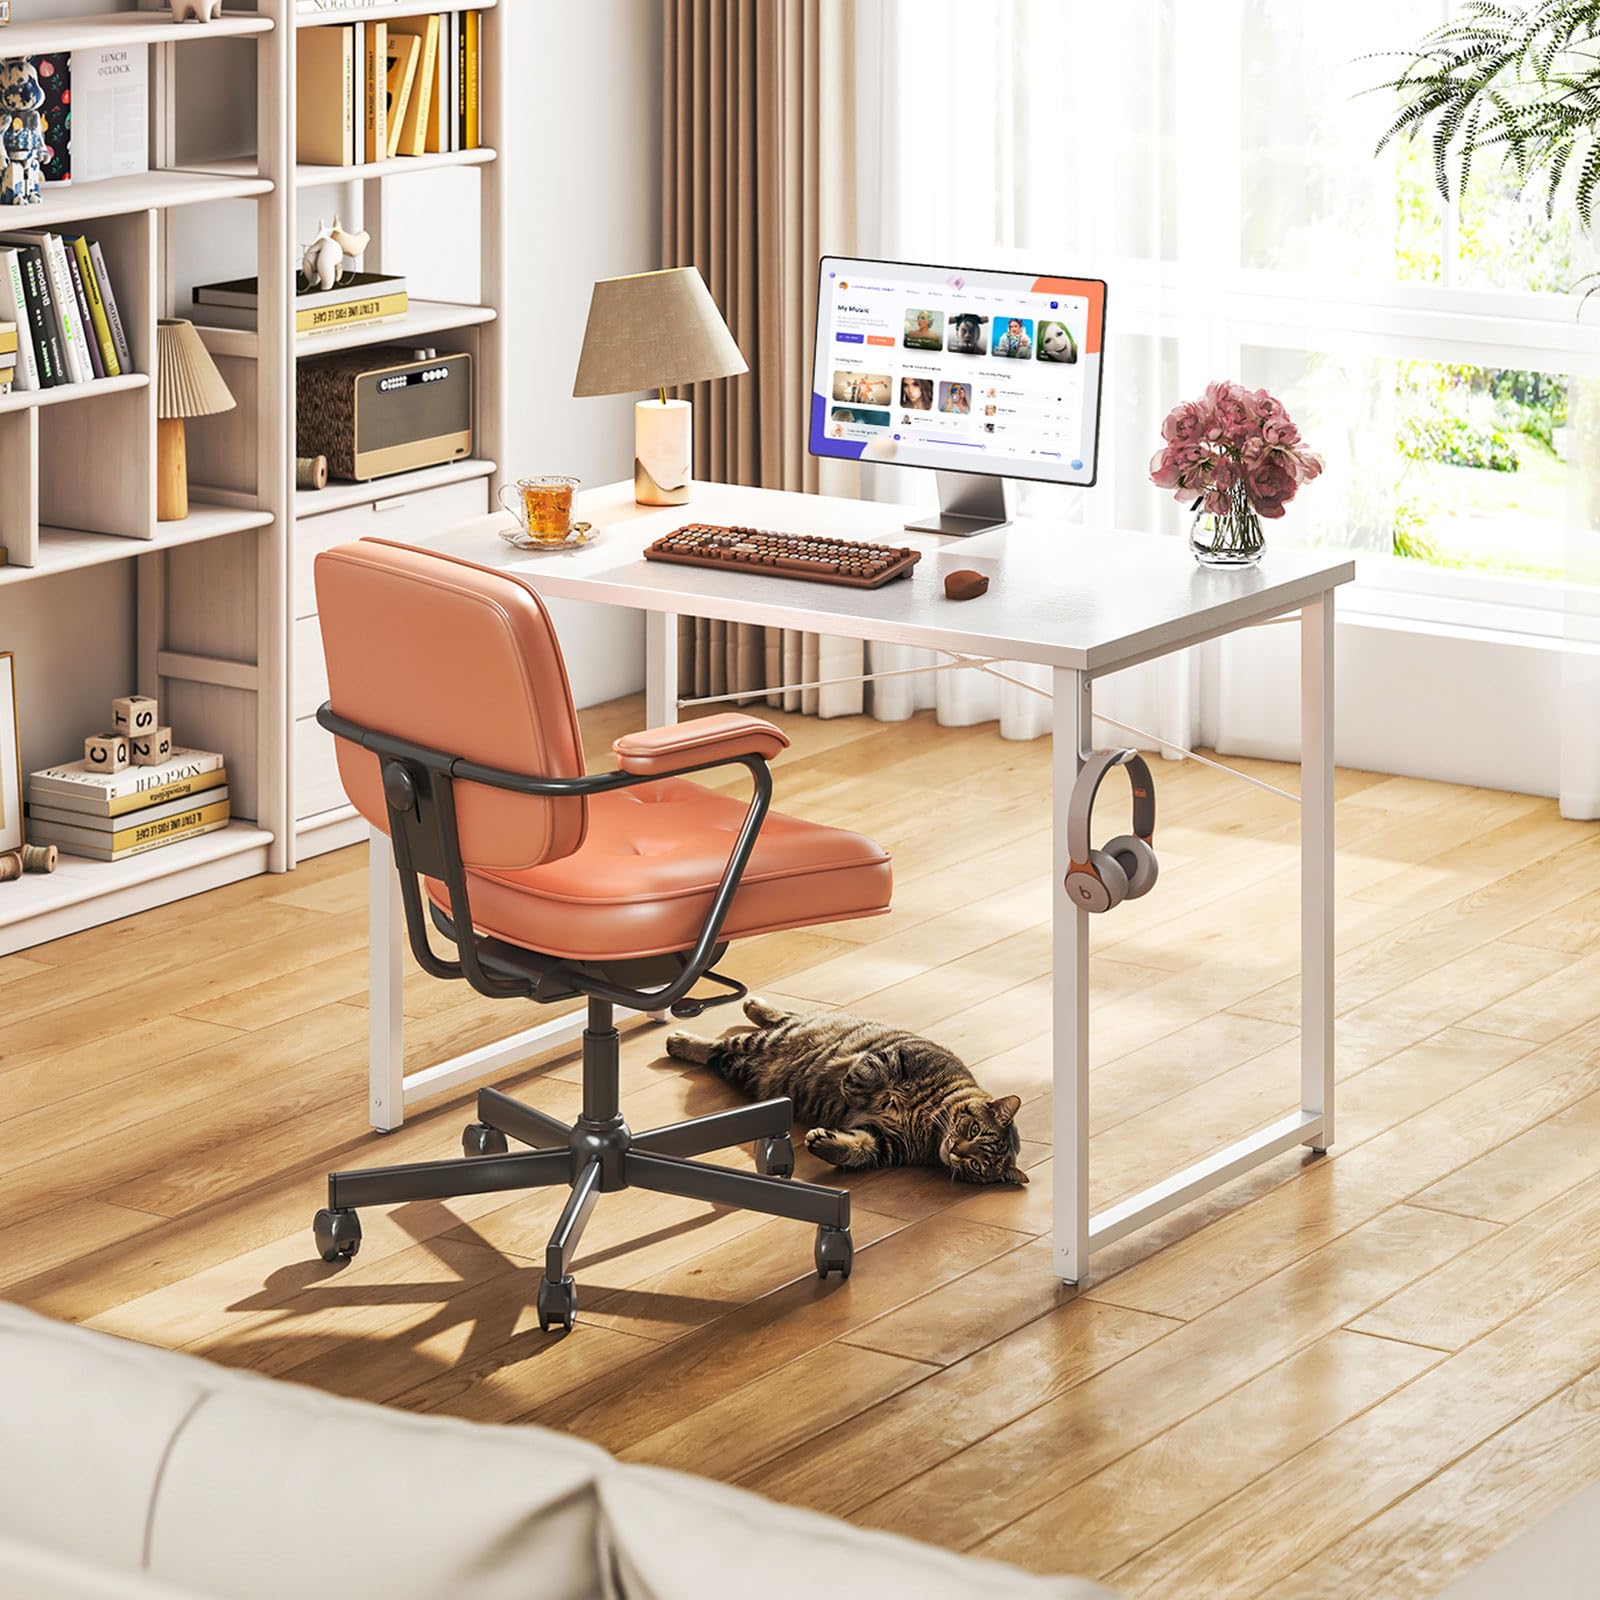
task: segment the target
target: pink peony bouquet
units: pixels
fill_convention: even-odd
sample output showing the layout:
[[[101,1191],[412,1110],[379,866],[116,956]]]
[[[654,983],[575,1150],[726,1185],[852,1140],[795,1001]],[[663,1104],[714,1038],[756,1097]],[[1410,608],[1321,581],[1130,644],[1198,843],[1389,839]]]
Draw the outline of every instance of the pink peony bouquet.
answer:
[[[1263,389],[1252,391],[1235,382],[1211,382],[1200,401],[1182,401],[1171,410],[1161,426],[1165,445],[1151,460],[1151,482],[1216,515],[1226,514],[1235,495],[1241,493],[1256,513],[1265,518],[1279,518],[1302,484],[1310,482],[1324,470],[1321,458],[1303,447],[1298,429],[1279,400]]]

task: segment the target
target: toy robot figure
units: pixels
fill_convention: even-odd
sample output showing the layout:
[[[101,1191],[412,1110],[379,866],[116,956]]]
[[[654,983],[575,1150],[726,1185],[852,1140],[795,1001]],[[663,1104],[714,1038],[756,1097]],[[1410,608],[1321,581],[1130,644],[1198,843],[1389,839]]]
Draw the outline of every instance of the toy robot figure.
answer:
[[[25,58],[0,62],[0,141],[6,160],[0,179],[0,205],[15,206],[41,203],[41,167],[46,151],[39,109],[46,96],[33,66]]]
[[[171,9],[174,21],[181,22],[191,19],[205,24],[221,14],[222,0],[171,0]]]

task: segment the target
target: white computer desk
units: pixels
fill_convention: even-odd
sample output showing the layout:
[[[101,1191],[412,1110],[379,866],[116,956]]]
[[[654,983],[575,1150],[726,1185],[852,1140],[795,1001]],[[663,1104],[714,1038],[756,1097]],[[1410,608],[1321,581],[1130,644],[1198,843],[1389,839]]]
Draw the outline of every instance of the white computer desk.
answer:
[[[1333,1141],[1333,590],[1354,577],[1353,563],[1310,552],[1270,549],[1260,567],[1231,573],[1200,569],[1178,540],[1131,532],[1091,533],[1050,521],[1022,519],[987,535],[951,540],[904,534],[905,506],[700,483],[688,507],[636,507],[631,480],[586,493],[578,509],[598,533],[586,548],[549,555],[521,554],[497,537],[509,518],[489,516],[440,533],[428,546],[525,576],[542,595],[642,610],[647,620],[647,726],[674,722],[678,711],[676,617],[682,614],[920,646],[968,659],[1044,663],[1053,674],[1053,863],[1054,1267],[1062,1280],[1079,1281],[1090,1253],[1280,1152],[1302,1144],[1321,1151]],[[1089,916],[1065,895],[1067,800],[1084,755],[1092,748],[1091,695],[1095,678],[1294,611],[1300,613],[1302,738],[1301,1109],[1094,1216],[1089,1215]],[[374,833],[371,871],[372,1121],[378,1129],[398,1126],[408,1100],[494,1074],[579,1036],[581,1010],[423,1070],[405,1074],[401,998],[403,921],[387,838]],[[913,543],[926,552],[911,577],[872,591],[644,561],[641,549],[654,538],[691,520]],[[989,574],[988,593],[960,604],[943,597],[943,576],[959,566]]]

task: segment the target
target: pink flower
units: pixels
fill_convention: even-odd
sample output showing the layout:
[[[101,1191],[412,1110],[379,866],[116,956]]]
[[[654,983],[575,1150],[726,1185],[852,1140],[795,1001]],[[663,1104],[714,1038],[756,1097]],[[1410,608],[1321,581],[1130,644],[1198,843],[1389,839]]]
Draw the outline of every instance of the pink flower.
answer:
[[[1173,445],[1187,445],[1198,441],[1205,435],[1211,419],[1205,408],[1195,402],[1185,401],[1174,406],[1162,423],[1161,430],[1163,438]]]
[[[1224,437],[1232,441],[1242,441],[1256,429],[1256,416],[1253,396],[1236,382],[1212,382],[1206,388],[1206,400],[1213,412]]]

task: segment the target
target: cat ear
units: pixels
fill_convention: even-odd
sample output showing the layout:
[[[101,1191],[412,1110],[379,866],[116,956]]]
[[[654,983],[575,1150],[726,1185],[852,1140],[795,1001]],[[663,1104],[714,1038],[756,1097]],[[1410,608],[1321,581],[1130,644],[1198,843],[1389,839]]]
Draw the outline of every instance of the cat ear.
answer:
[[[1002,1128],[1010,1125],[1021,1106],[1020,1097],[1013,1095],[1008,1095],[990,1103],[990,1110],[998,1123]]]
[[[1008,1184],[1019,1186],[1026,1186],[1029,1182],[1029,1177],[1026,1171],[1013,1164],[1008,1167],[1003,1175],[1003,1181]]]

